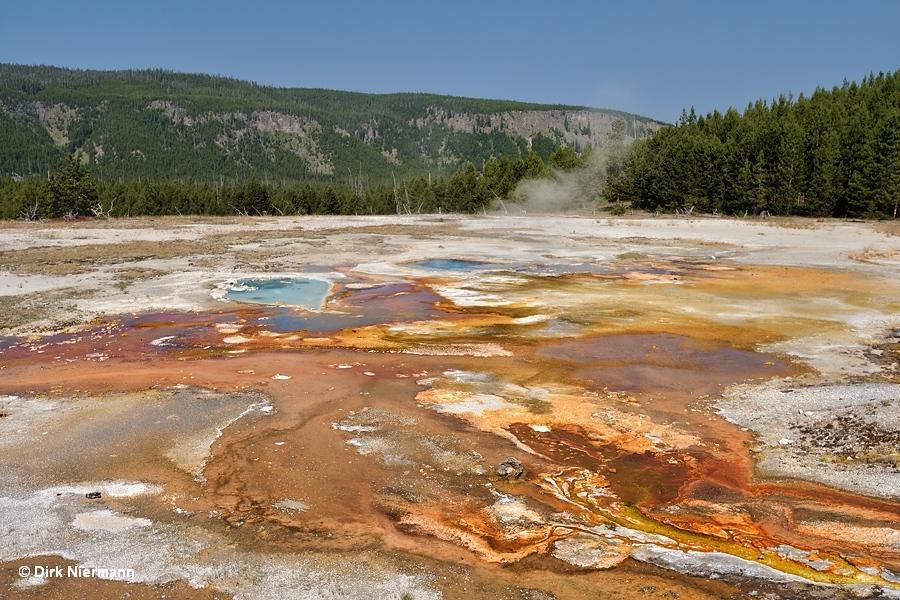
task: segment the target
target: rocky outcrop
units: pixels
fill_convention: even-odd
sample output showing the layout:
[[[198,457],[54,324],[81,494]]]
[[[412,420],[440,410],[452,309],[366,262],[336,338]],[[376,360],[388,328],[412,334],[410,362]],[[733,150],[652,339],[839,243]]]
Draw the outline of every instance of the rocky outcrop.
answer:
[[[79,115],[78,111],[62,103],[49,104],[39,101],[34,101],[22,104],[7,104],[0,102],[0,112],[14,118],[24,118],[36,121],[44,127],[56,145],[62,146],[69,143],[68,132],[68,127]]]
[[[516,134],[529,140],[539,133],[558,132],[567,144],[583,147],[589,143],[596,145],[603,141],[612,129],[612,123],[619,118],[625,121],[628,139],[645,138],[662,127],[660,123],[635,118],[625,119],[616,114],[597,110],[549,110],[511,111],[487,114],[453,112],[437,106],[431,106],[426,116],[412,120],[409,125],[422,128],[434,123],[444,124],[453,131],[471,133],[491,133],[495,131]]]
[[[316,139],[321,135],[323,128],[318,122],[310,118],[268,110],[255,111],[249,115],[241,112],[207,112],[197,115],[190,115],[187,110],[169,101],[155,100],[147,105],[148,110],[161,110],[173,121],[187,127],[192,127],[212,121],[232,125],[239,124],[239,127],[220,133],[215,137],[214,143],[224,150],[230,152],[237,146],[239,142],[256,133],[285,134],[281,138],[259,136],[259,140],[264,146],[279,147],[295,154],[306,161],[310,170],[316,173],[327,175],[334,174],[334,167],[331,160],[320,150]]]

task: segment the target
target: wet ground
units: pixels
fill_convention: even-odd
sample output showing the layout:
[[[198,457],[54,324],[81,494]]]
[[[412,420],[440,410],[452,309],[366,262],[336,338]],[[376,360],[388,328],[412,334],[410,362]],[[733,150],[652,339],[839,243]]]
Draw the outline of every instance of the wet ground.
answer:
[[[621,242],[612,231],[528,241],[513,227],[485,242],[474,224],[469,232],[368,231],[333,234],[341,250],[307,268],[285,264],[271,278],[233,269],[193,282],[208,299],[187,310],[105,310],[92,321],[63,331],[9,330],[0,342],[0,597],[371,598],[815,598],[900,597],[900,468],[895,317],[900,306],[895,264],[825,264],[822,256],[735,244],[746,224],[696,240]],[[286,306],[284,284],[292,279],[328,283],[327,297],[306,307]],[[258,295],[245,304],[222,293],[236,283]],[[509,456],[521,462],[523,472],[501,477],[496,468]],[[283,264],[292,260],[274,240],[261,237]],[[368,244],[378,260],[360,250],[367,236],[383,238]],[[557,228],[582,227],[584,218],[556,223]],[[520,249],[531,247],[543,258],[528,261]],[[82,568],[109,569],[100,575],[78,576]],[[80,307],[106,306],[102,293]]]

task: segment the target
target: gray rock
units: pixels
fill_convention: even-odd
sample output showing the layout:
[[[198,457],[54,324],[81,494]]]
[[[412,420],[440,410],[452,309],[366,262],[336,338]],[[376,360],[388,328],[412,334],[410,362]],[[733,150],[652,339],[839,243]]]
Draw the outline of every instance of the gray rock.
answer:
[[[521,462],[514,457],[505,457],[498,466],[496,472],[500,477],[509,481],[513,481],[521,478],[524,474],[525,470]]]

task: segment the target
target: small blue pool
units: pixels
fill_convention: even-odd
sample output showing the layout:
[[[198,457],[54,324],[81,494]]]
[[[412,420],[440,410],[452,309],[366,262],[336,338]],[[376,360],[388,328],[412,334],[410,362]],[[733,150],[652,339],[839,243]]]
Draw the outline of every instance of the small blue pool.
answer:
[[[241,302],[274,306],[287,306],[304,308],[310,310],[320,310],[331,289],[331,284],[325,280],[309,278],[276,278],[274,279],[249,279],[241,280],[226,292],[226,298]]]
[[[411,266],[423,269],[446,271],[462,272],[475,270],[493,266],[492,264],[478,261],[457,259],[430,259],[409,264]]]

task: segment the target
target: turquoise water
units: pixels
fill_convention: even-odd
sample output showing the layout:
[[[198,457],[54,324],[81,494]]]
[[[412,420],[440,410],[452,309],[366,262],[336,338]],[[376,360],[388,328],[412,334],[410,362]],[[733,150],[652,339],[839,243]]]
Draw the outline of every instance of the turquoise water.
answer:
[[[489,263],[469,260],[453,259],[430,259],[409,264],[414,267],[432,270],[453,271],[468,271],[493,266]]]
[[[331,284],[325,280],[306,278],[292,278],[284,279],[278,278],[262,280],[252,279],[241,280],[225,294],[228,299],[242,302],[267,305],[279,305],[304,308],[311,310],[320,310],[331,289]]]

